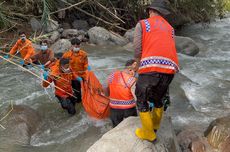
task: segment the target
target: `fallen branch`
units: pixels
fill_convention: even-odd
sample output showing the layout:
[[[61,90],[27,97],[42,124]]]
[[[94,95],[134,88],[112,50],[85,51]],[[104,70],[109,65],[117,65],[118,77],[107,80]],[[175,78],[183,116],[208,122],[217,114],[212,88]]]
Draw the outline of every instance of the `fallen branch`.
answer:
[[[14,25],[7,29],[2,31],[0,31],[0,35],[1,34],[10,30],[16,26],[17,24],[16,22]]]
[[[105,10],[111,15],[123,23],[125,23],[123,20],[113,13],[107,8],[100,3],[96,0],[92,0],[95,2],[96,2],[96,4]]]
[[[88,13],[88,12],[83,10],[80,8],[76,6],[74,6],[75,10],[76,8],[77,10],[82,12],[89,16],[90,16],[98,20],[103,22],[104,23],[108,25],[113,26],[121,30],[126,31],[128,30],[126,29],[125,29],[115,24],[104,20],[96,16],[91,14],[92,13]],[[73,5],[72,4],[67,2],[63,0],[60,0],[63,2],[69,5]]]

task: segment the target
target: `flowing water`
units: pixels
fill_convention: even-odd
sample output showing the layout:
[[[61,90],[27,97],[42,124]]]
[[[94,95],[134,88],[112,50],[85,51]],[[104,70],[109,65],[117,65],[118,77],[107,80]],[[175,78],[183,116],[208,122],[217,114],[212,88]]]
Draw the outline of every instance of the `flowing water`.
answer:
[[[181,71],[175,78],[171,86],[170,91],[172,103],[166,114],[171,116],[176,130],[180,130],[186,127],[197,127],[204,128],[215,118],[230,114],[230,22],[230,18],[225,19],[212,23],[207,27],[200,25],[189,26],[183,29],[179,34],[192,37],[201,47],[201,52],[195,57],[190,57],[185,55],[179,54],[180,65]],[[26,105],[36,110],[39,114],[41,118],[41,122],[37,131],[31,138],[29,145],[17,145],[9,143],[5,144],[9,140],[5,133],[11,130],[0,128],[0,152],[10,151],[15,152],[28,152],[32,151],[37,152],[63,152],[72,152],[74,151],[83,152],[106,132],[111,128],[111,124],[109,120],[97,122],[87,117],[81,105],[77,105],[77,112],[76,116],[71,117],[64,111],[63,111],[55,98],[52,94],[52,89],[44,90],[41,86],[41,81],[37,78],[13,65],[7,64],[1,64],[0,69],[0,119],[4,114],[11,101],[17,105],[21,104]],[[92,68],[103,84],[105,84],[105,80],[109,73],[118,68],[122,68],[126,60],[132,58],[134,52],[128,52],[119,47],[114,47],[110,46],[106,47],[84,46],[89,55],[89,61]]]

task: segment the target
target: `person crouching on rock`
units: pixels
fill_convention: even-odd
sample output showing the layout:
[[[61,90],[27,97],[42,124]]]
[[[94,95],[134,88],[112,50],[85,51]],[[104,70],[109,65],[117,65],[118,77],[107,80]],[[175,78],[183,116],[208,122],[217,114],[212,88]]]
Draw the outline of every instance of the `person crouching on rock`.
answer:
[[[43,87],[48,87],[52,81],[53,83],[54,81],[55,89],[55,95],[60,102],[62,107],[62,108],[67,110],[69,114],[73,115],[76,113],[75,106],[76,97],[73,95],[72,80],[75,80],[82,81],[82,79],[71,71],[69,67],[69,59],[67,59],[61,58],[57,63],[50,68],[51,69],[50,73],[46,71],[44,71],[43,76],[45,81],[43,81]]]
[[[116,127],[123,119],[128,117],[131,116],[137,116],[136,106],[136,102],[133,94],[132,93],[132,88],[136,82],[136,78],[134,77],[135,73],[133,66],[137,62],[134,60],[128,60],[126,64],[126,68],[122,71],[116,71],[110,74],[108,78],[108,86],[110,102],[110,118],[114,127]]]

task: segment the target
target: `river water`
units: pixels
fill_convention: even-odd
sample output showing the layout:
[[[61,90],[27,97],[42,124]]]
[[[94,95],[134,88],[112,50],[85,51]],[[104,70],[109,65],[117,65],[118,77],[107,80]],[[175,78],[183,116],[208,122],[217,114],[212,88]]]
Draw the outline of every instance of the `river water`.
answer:
[[[192,37],[198,43],[201,48],[200,53],[195,57],[190,57],[185,55],[179,54],[179,58],[181,71],[176,76],[171,86],[170,91],[172,103],[166,114],[172,116],[173,125],[177,131],[187,127],[192,127],[205,128],[215,118],[230,114],[230,21],[230,17],[222,20],[214,22],[207,26],[199,25],[201,24],[186,27],[178,34]],[[9,105],[11,101],[17,105],[23,104],[35,109],[39,114],[42,120],[38,130],[32,137],[29,145],[13,145],[11,144],[3,145],[10,139],[4,138],[4,133],[10,130],[0,128],[0,152],[9,151],[16,152],[28,152],[32,151],[37,152],[71,152],[75,151],[79,152],[83,152],[106,132],[111,128],[111,123],[107,120],[98,122],[88,118],[81,106],[77,105],[77,112],[76,116],[71,117],[64,111],[60,107],[52,93],[52,89],[44,90],[41,86],[41,81],[27,72],[20,69],[14,65],[6,64],[1,64],[0,69],[0,118],[4,116],[5,110]],[[108,46],[106,47],[84,46],[89,55],[89,60],[91,67],[104,85],[107,75],[117,68],[122,68],[126,60],[132,58],[134,52],[128,52],[120,47]]]

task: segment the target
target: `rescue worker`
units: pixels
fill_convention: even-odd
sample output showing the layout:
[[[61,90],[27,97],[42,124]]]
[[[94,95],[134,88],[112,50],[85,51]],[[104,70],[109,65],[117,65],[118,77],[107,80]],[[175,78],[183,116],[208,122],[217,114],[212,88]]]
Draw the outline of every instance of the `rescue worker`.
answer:
[[[72,48],[68,51],[63,54],[63,58],[67,58],[70,59],[70,66],[71,70],[72,70],[80,77],[84,80],[86,76],[86,70],[90,70],[90,67],[88,67],[88,60],[87,53],[83,50],[80,47],[81,41],[77,38],[75,38],[71,40]],[[77,91],[74,91],[75,96],[78,98],[77,101],[77,102],[81,102],[81,85],[78,80],[73,80],[72,85],[72,87]]]
[[[44,40],[40,42],[40,51],[38,51],[35,55],[31,56],[31,59],[33,63],[40,65],[44,67],[47,67],[54,59],[54,52],[50,49],[48,47],[48,41],[46,40]]]
[[[110,118],[114,127],[116,127],[123,119],[128,117],[131,116],[137,116],[136,106],[136,102],[133,94],[132,93],[132,87],[134,87],[135,86],[136,78],[134,77],[135,73],[133,66],[137,62],[134,60],[128,60],[126,64],[126,68],[122,71],[116,71],[111,74],[110,75],[108,79],[108,84],[110,103]]]
[[[67,110],[69,114],[73,115],[76,113],[75,106],[75,97],[73,96],[72,81],[73,80],[77,79],[78,81],[82,81],[82,79],[72,72],[69,67],[69,59],[67,59],[61,58],[57,63],[59,64],[55,64],[51,69],[50,75],[47,71],[44,71],[43,76],[46,81],[43,81],[43,87],[48,87],[52,81],[55,85],[55,95],[60,102],[62,107],[62,108]]]
[[[165,95],[170,84],[173,78],[175,73],[179,70],[178,63],[178,59],[175,46],[174,31],[173,27],[163,18],[166,15],[170,14],[166,1],[162,0],[156,0],[146,9],[149,14],[149,18],[142,20],[138,22],[135,28],[134,41],[135,57],[138,62],[139,67],[138,72],[139,76],[136,84],[136,88],[135,92],[137,99],[137,105],[139,113],[142,126],[141,128],[136,129],[135,133],[137,137],[144,140],[155,141],[157,137],[154,131],[155,130],[159,129],[161,120],[163,113],[163,106],[162,99]],[[154,107],[152,111],[149,111],[149,106],[148,102],[150,99],[154,103]]]
[[[20,63],[21,65],[25,66],[29,61],[32,55],[33,56],[35,53],[35,51],[32,45],[32,42],[26,38],[26,36],[25,32],[19,32],[20,39],[19,40],[18,39],[16,43],[10,51],[9,53],[10,55],[14,55],[18,53],[22,54],[21,55],[22,60],[23,59]],[[4,57],[8,59],[10,57],[8,55],[4,56]]]

